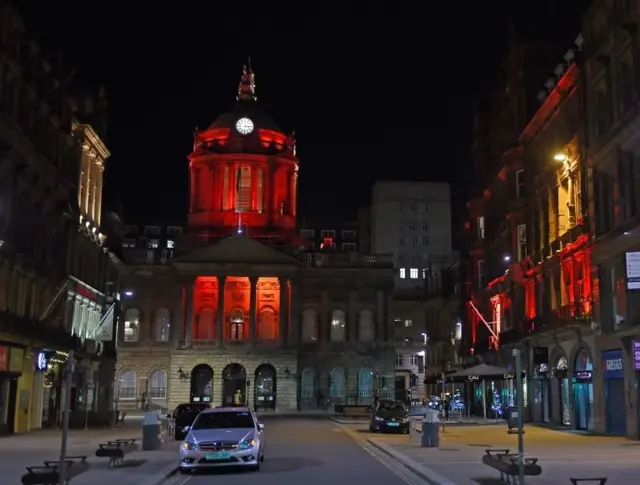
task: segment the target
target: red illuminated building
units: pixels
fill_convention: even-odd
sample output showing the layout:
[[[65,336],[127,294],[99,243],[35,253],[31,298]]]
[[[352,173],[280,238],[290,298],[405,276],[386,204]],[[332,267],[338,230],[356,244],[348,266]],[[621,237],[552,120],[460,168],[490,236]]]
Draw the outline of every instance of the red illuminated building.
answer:
[[[188,400],[224,405],[246,405],[259,410],[308,410],[321,408],[329,397],[334,404],[372,404],[375,395],[394,396],[395,387],[392,306],[394,270],[392,260],[336,249],[334,237],[325,237],[326,248],[313,252],[296,233],[297,180],[299,167],[293,135],[286,136],[276,123],[260,110],[256,99],[254,72],[243,69],[236,103],[228,112],[218,117],[206,130],[196,131],[193,152],[189,155],[190,201],[186,234],[178,227],[162,227],[129,228],[129,237],[123,241],[123,258],[127,266],[122,321],[119,327],[120,408],[135,407],[146,394],[171,409]]]
[[[292,238],[295,231],[297,192],[298,163],[294,135],[286,135],[272,119],[261,111],[255,93],[255,75],[250,69],[245,68],[238,89],[237,103],[229,112],[220,116],[206,129],[197,131],[194,138],[194,149],[189,157],[190,183],[190,206],[188,218],[189,231],[224,237],[230,234],[247,230],[251,237],[263,237]]]

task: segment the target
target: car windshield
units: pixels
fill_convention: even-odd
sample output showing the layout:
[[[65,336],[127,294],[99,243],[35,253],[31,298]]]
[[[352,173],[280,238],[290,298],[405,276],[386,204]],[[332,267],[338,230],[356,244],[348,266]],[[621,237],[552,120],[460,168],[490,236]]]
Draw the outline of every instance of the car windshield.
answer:
[[[199,413],[203,410],[208,408],[208,405],[200,404],[191,404],[189,405],[182,405],[177,408],[175,412],[175,416],[179,416],[187,414],[197,415]]]
[[[255,425],[253,418],[249,412],[212,412],[210,413],[202,413],[195,422],[192,428],[193,430],[206,429],[246,428],[253,428]]]
[[[399,403],[384,403],[379,405],[378,412],[381,413],[397,415],[402,415],[406,413],[406,410],[403,404]]]

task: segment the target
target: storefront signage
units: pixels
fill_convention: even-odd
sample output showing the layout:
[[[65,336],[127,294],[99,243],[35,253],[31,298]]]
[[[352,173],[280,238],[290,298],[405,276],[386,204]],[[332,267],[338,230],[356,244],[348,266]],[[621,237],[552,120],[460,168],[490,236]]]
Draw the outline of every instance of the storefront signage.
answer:
[[[640,341],[632,341],[632,352],[633,366],[634,370],[640,370]]]
[[[8,359],[9,349],[6,347],[0,347],[0,372],[4,372],[8,371]]]
[[[82,296],[92,301],[96,302],[97,300],[97,296],[95,292],[80,284],[76,284],[75,287],[75,291],[77,294]]]
[[[590,381],[592,380],[592,372],[590,371],[579,371],[574,373],[574,377],[577,382],[581,382]]]
[[[36,370],[41,371],[42,371],[46,370],[47,366],[47,357],[45,353],[43,352],[38,352],[36,355],[36,360],[35,364],[36,366]]]
[[[627,288],[630,290],[636,290],[640,289],[640,252],[627,252],[626,255],[626,268]]]
[[[624,378],[624,368],[622,350],[619,349],[602,352],[602,363],[603,379],[613,379]]]

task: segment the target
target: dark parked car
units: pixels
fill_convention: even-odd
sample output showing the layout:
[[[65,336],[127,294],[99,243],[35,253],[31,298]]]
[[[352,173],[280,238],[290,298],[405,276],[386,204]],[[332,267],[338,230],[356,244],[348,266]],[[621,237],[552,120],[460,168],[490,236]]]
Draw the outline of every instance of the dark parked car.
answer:
[[[168,419],[173,419],[174,423],[174,439],[178,441],[183,441],[189,431],[189,429],[201,411],[211,408],[210,403],[187,403],[178,405],[172,414],[167,415]]]
[[[409,423],[408,410],[404,403],[391,401],[378,401],[374,408],[370,424],[370,432],[380,432],[409,433]]]

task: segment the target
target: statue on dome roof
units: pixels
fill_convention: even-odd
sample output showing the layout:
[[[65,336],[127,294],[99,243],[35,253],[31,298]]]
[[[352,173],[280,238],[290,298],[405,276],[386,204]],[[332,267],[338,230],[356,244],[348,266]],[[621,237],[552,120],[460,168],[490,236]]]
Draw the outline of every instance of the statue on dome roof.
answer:
[[[238,93],[237,100],[248,101],[254,101],[257,99],[255,95],[255,76],[250,66],[243,65],[243,70],[238,88]]]

